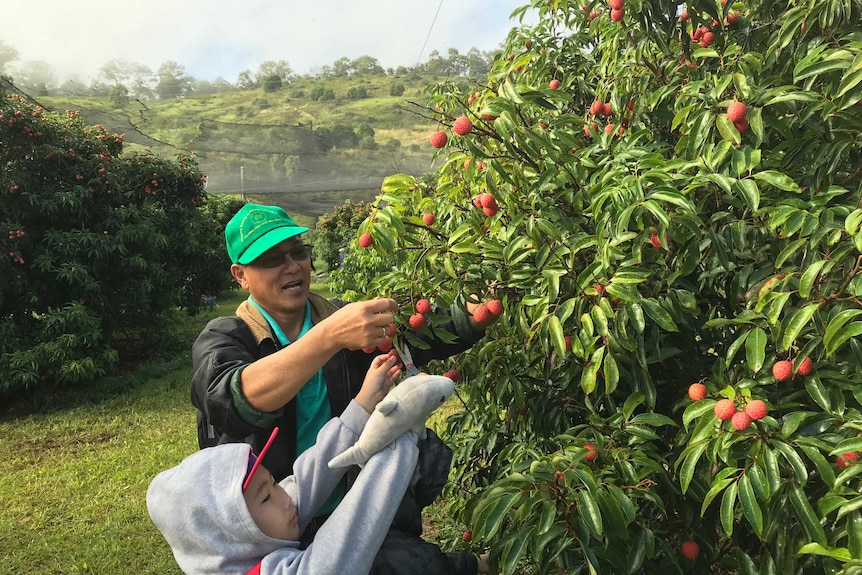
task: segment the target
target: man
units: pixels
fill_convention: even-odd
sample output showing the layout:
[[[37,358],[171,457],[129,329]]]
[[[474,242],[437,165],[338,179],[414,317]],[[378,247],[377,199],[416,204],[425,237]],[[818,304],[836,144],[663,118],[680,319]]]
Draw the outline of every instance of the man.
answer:
[[[198,410],[198,433],[200,448],[228,442],[248,442],[256,452],[261,450],[275,425],[282,429],[268,451],[264,463],[277,482],[291,474],[295,458],[313,444],[319,430],[333,417],[341,414],[359,390],[373,357],[361,350],[382,345],[391,334],[397,304],[391,299],[381,298],[347,304],[326,299],[310,291],[312,255],[300,236],[309,230],[296,224],[283,209],[273,206],[246,204],[229,222],[224,233],[233,276],[250,297],[236,309],[236,315],[210,321],[193,345],[193,365],[192,402]],[[431,342],[429,350],[411,349],[416,366],[457,354],[479,340],[488,324],[480,325],[464,309],[449,310],[451,323],[447,329],[459,337],[456,343]],[[426,494],[410,494],[404,499],[400,535],[405,531],[418,538],[417,523],[421,532],[420,506],[415,501],[430,501]],[[348,487],[344,484],[321,510],[321,522],[336,507]],[[476,573],[475,557],[463,562],[471,567],[440,567],[440,573]],[[445,482],[449,462],[444,451],[437,474]],[[414,480],[414,490],[422,490],[421,481]],[[382,569],[381,573],[411,572]],[[417,572],[435,573],[426,566]]]

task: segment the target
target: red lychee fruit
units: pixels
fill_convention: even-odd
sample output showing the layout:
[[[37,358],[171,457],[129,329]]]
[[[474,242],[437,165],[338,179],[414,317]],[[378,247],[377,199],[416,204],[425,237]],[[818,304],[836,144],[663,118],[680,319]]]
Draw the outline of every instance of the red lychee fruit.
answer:
[[[502,303],[498,299],[494,299],[489,301],[485,304],[489,312],[493,316],[498,317],[502,314],[503,308]]]
[[[788,360],[782,360],[775,363],[772,368],[772,372],[773,376],[777,381],[781,382],[790,380],[793,376],[792,363]]]
[[[598,455],[598,448],[594,445],[590,443],[585,443],[582,447],[588,451],[584,458],[588,461],[592,461],[596,459]]]
[[[497,119],[497,116],[490,114],[484,113],[486,114],[482,114],[482,118],[487,121],[491,121],[492,122]]]
[[[601,100],[595,100],[591,105],[590,110],[591,115],[599,115],[602,113],[604,104]]]
[[[624,0],[609,0],[608,4],[611,9],[614,10],[620,10],[624,8]]]
[[[470,531],[464,531],[464,532],[462,536],[462,540],[465,542],[470,542],[472,539],[472,535]]]
[[[713,42],[716,36],[711,32],[706,30],[701,38],[700,43],[701,47],[709,47]]]
[[[493,195],[489,192],[486,192],[481,195],[481,204],[483,208],[497,207],[497,203]]]
[[[417,313],[421,314],[427,314],[431,312],[431,302],[427,299],[421,299],[416,302],[415,308]]]
[[[435,215],[432,213],[425,213],[422,217],[423,222],[428,226],[431,226],[435,221]]]
[[[568,335],[564,336],[565,348],[567,350],[571,350],[572,348],[572,336]]]
[[[492,205],[494,206],[483,206],[482,210],[484,214],[488,217],[492,217],[493,216],[497,213],[499,209],[497,205]]]
[[[690,34],[690,38],[694,41],[700,41],[706,29],[700,26],[699,26]]]
[[[472,201],[475,207],[481,209],[483,206],[482,194],[477,194],[473,197]]]
[[[701,383],[695,383],[691,384],[688,390],[688,396],[691,400],[695,401],[699,401],[704,399],[707,395],[707,389],[705,385]]]
[[[656,233],[650,235],[650,241],[651,245],[655,248],[661,248],[661,244],[660,239]]]
[[[376,346],[372,346],[370,347],[362,348],[362,351],[366,353],[366,354],[370,354],[375,352],[377,351],[377,347]]]
[[[471,120],[466,116],[461,116],[454,121],[453,126],[453,132],[459,135],[463,136],[469,134],[473,128],[473,124]]]
[[[731,421],[732,424],[735,429],[741,431],[747,429],[751,423],[751,418],[746,412],[742,411],[738,411],[732,416]]]
[[[683,11],[679,16],[680,20],[682,21],[686,21],[689,19],[689,15],[687,11]]]
[[[382,344],[379,345],[378,348],[382,353],[387,353],[393,348],[393,344],[391,336],[387,336]]]
[[[842,454],[836,457],[836,464],[838,468],[843,470],[849,465],[853,465],[853,461],[854,462],[858,461],[858,455],[854,452],[850,452]]]
[[[442,375],[457,383],[460,379],[460,372],[456,369],[452,368],[444,373]]]
[[[605,116],[611,116],[612,114],[612,108],[610,103],[608,102],[607,102],[603,104],[602,110],[602,114]]]
[[[558,90],[561,84],[560,80],[556,79],[552,79],[549,83],[549,87],[553,90]]]
[[[733,123],[734,126],[740,134],[744,134],[749,130],[750,126],[747,120],[743,119],[743,120]]]
[[[605,126],[604,131],[605,134],[608,135],[612,134],[615,128],[614,124],[610,123]]]
[[[612,21],[617,22],[619,22],[623,20],[625,12],[624,9],[616,10],[612,9],[610,13],[610,17]]]
[[[811,374],[813,370],[813,362],[810,357],[806,357],[796,368],[796,373],[801,376],[807,376]]]
[[[693,560],[697,558],[699,554],[699,546],[696,542],[692,541],[685,541],[682,545],[681,549],[682,555],[688,559]]]
[[[728,119],[733,123],[736,123],[742,120],[746,117],[747,110],[746,105],[738,101],[734,101],[728,106],[726,114]]]
[[[485,304],[480,304],[476,307],[475,307],[472,313],[474,320],[479,323],[483,323],[487,321],[490,317],[490,312]]]
[[[442,148],[446,146],[448,139],[447,134],[443,131],[437,131],[431,135],[430,140],[432,147],[437,148]]]
[[[372,244],[372,236],[368,233],[364,233],[360,235],[358,241],[359,245],[363,248],[369,248]]]
[[[739,12],[735,11],[731,11],[727,13],[726,21],[729,26],[735,25],[738,21],[740,17]]]
[[[733,400],[724,398],[715,403],[714,411],[715,415],[718,419],[723,421],[731,419],[737,411],[736,406]]]
[[[425,327],[426,323],[425,316],[421,313],[414,313],[409,319],[409,325],[414,329],[421,329]]]
[[[768,412],[768,408],[765,402],[758,399],[756,399],[751,401],[746,405],[745,412],[752,420],[759,420],[766,416]]]

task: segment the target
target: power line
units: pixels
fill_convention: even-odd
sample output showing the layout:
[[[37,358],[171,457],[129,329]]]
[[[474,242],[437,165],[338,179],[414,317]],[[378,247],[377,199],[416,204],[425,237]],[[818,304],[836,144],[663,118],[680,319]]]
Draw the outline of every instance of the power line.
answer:
[[[432,31],[436,22],[438,16],[442,7],[443,0],[440,0],[438,7],[428,31],[417,59],[417,66],[420,64],[422,55],[426,47]]]

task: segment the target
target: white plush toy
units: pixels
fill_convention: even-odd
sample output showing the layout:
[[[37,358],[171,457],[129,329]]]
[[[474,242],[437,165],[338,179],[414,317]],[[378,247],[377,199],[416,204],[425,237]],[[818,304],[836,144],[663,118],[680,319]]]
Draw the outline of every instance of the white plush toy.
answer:
[[[334,458],[328,464],[330,468],[344,467],[356,464],[362,465],[375,453],[389,445],[405,432],[412,429],[421,438],[425,438],[426,434],[425,422],[429,414],[445,402],[454,391],[454,382],[447,377],[434,375],[420,374],[405,379],[393,388],[375,408],[357,442],[347,450]]]

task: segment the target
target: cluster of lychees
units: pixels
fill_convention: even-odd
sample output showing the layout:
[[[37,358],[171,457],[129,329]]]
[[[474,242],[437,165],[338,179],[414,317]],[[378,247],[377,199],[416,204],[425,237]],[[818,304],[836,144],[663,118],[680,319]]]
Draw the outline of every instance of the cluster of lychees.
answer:
[[[465,136],[471,133],[473,129],[473,123],[468,116],[460,116],[453,122],[452,129],[454,133],[460,136]],[[448,136],[445,131],[440,130],[433,133],[430,137],[430,143],[432,147],[439,149],[445,147],[448,142]]]
[[[731,399],[724,398],[716,402],[714,409],[714,413],[717,418],[722,421],[730,420],[734,429],[741,431],[747,429],[750,425],[752,421],[763,419],[768,413],[768,405],[762,400],[758,399],[754,399],[747,402],[743,409],[738,409],[736,402]],[[696,401],[700,401],[706,398],[708,394],[707,387],[702,383],[698,382],[691,385],[688,390],[688,395],[691,400]]]
[[[493,195],[488,192],[478,194],[473,197],[473,203],[476,208],[481,209],[486,216],[490,217],[496,215],[499,209],[499,207]]]
[[[475,321],[479,323],[483,323],[487,321],[492,317],[498,317],[501,315],[503,310],[502,303],[495,298],[484,303],[481,303],[474,308],[472,314]]]
[[[785,360],[780,360],[775,363],[772,368],[773,377],[780,382],[789,381],[794,376],[794,364],[797,361]],[[803,377],[810,375],[813,371],[813,362],[810,357],[806,357],[795,366],[797,374]]]

